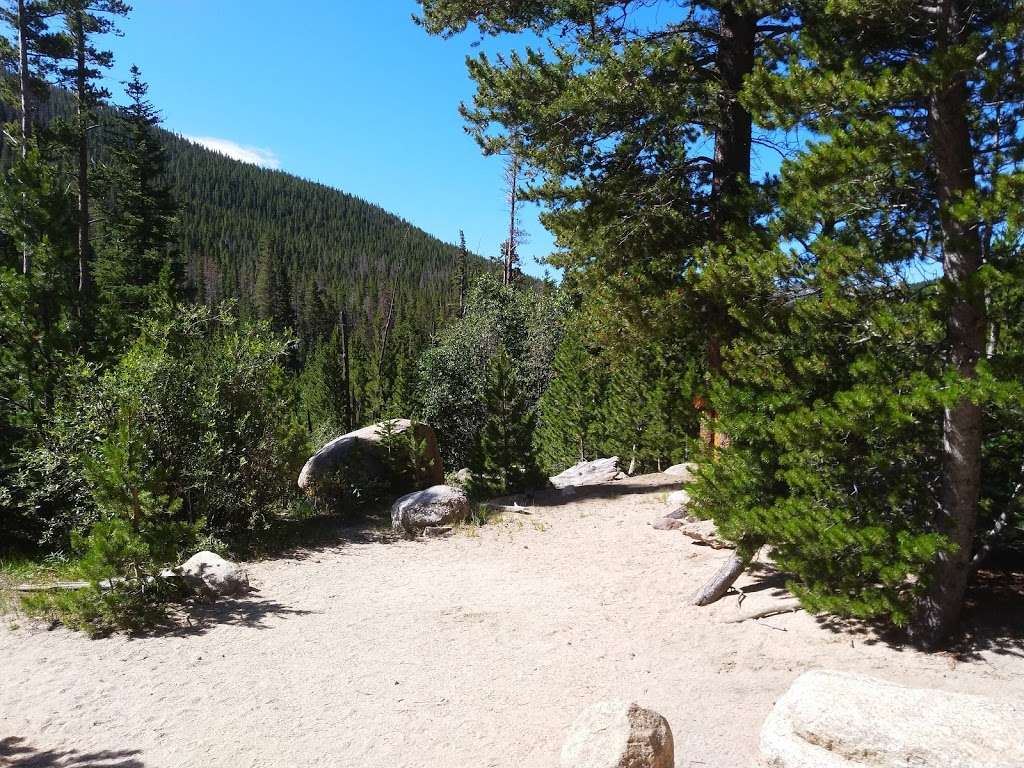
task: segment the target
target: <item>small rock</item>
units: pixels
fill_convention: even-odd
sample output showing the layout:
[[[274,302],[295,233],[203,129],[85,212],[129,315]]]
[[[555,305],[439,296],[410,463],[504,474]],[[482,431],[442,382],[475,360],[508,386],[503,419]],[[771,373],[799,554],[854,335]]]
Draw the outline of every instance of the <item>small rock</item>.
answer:
[[[449,480],[449,484],[462,488],[467,488],[472,482],[474,478],[474,473],[468,468],[463,468],[451,474]]]
[[[656,530],[674,530],[682,527],[683,523],[681,520],[668,517],[663,517],[654,522],[652,527]]]
[[[242,593],[249,589],[248,575],[242,568],[212,552],[202,550],[191,557],[177,569],[188,586],[197,591],[214,596],[224,596]]]
[[[428,526],[423,529],[424,536],[428,537],[443,537],[449,535],[453,532],[452,526]]]
[[[691,498],[688,492],[684,490],[679,490],[668,494],[666,501],[667,504],[672,507],[685,507],[690,504]]]
[[[436,485],[423,490],[408,494],[398,499],[391,508],[392,527],[396,530],[403,530],[407,533],[413,533],[417,530],[432,527],[446,526],[465,520],[469,514],[469,503],[465,492],[458,488],[446,485]]]
[[[660,714],[635,705],[613,700],[600,702],[585,710],[573,724],[561,751],[561,768],[675,768],[673,736],[669,724]]]
[[[818,669],[801,675],[775,705],[761,729],[761,753],[767,768],[892,768],[896,766],[920,766],[930,768],[1018,768],[1024,764],[1024,705],[1016,702],[935,690],[904,687],[870,677]]]
[[[680,520],[694,521],[697,518],[693,518],[686,510],[685,506],[681,506],[666,514],[665,517]]]

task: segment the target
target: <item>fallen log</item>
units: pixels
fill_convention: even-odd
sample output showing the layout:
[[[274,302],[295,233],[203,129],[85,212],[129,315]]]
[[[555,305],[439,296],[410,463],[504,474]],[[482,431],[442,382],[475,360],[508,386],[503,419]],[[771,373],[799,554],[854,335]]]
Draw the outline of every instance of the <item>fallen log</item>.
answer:
[[[695,593],[692,599],[692,604],[699,606],[705,606],[715,602],[723,597],[746,568],[748,561],[734,552],[713,577]]]
[[[22,584],[14,587],[14,591],[27,593],[38,592],[74,591],[87,588],[92,584],[88,581],[66,581],[62,582],[57,582],[41,584]],[[124,579],[114,579],[113,581],[107,580],[100,582],[101,589],[109,589],[114,585]]]
[[[705,606],[715,602],[727,594],[734,583],[744,571],[764,543],[762,539],[752,539],[746,537],[738,542],[736,550],[713,577],[695,593],[691,601],[694,606]]]

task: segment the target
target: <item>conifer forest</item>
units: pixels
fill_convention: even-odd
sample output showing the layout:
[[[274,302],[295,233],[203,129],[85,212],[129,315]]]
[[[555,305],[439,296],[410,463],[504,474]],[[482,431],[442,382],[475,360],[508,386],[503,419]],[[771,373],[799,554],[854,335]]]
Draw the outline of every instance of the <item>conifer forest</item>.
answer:
[[[295,484],[308,458],[332,439],[370,425],[406,418],[432,426],[445,471],[461,471],[470,501],[551,491],[548,479],[583,462],[614,456],[629,477],[692,463],[688,513],[713,523],[730,556],[705,585],[701,601],[719,600],[755,562],[769,559],[805,612],[884,628],[910,647],[935,651],[956,639],[971,585],[1004,583],[1024,562],[1024,6],[1019,0],[421,0],[410,5],[419,36],[464,53],[474,95],[456,108],[483,155],[503,158],[505,177],[480,194],[506,200],[508,231],[478,255],[457,230],[439,239],[392,212],[329,186],[235,160],[166,130],[142,60],[123,83],[111,77],[110,37],[133,11],[121,0],[2,0],[0,188],[0,561],[91,585],[78,591],[30,593],[25,609],[93,634],[153,627],[182,597],[166,570],[200,549],[242,559],[281,552],[311,520],[366,521],[385,513],[409,473],[404,456],[424,449],[386,427],[386,470],[352,468],[318,496]],[[518,205],[535,204],[556,243],[543,278],[524,270]]]

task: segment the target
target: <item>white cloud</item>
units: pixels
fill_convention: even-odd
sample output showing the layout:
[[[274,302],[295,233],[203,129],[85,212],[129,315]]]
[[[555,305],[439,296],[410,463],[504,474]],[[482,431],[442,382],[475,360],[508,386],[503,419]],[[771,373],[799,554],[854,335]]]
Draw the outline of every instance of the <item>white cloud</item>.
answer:
[[[242,145],[226,139],[211,137],[182,135],[184,139],[239,161],[271,169],[279,169],[281,164],[279,159],[273,151],[269,149]]]

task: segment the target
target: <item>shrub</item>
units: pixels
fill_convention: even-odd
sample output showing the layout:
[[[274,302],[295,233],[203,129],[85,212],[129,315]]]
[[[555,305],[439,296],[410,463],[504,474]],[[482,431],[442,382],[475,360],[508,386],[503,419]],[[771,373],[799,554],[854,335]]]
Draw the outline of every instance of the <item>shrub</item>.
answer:
[[[296,418],[290,380],[282,364],[289,342],[262,323],[240,323],[229,304],[213,311],[203,307],[164,307],[145,323],[142,334],[126,353],[106,370],[84,368],[45,426],[40,446],[22,454],[11,499],[29,515],[43,520],[43,539],[52,548],[67,547],[73,529],[87,529],[103,516],[88,482],[89,469],[103,459],[103,445],[127,421],[138,443],[137,470],[157,496],[180,500],[171,517],[191,524],[204,521],[210,533],[227,536],[264,527],[272,516],[288,511],[298,497],[293,483],[309,446]]]

